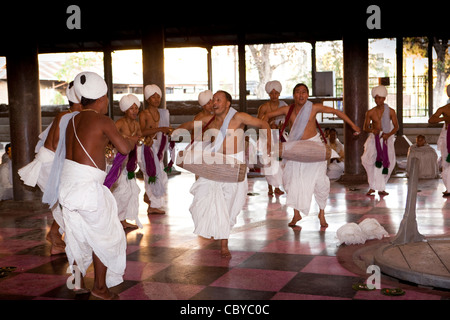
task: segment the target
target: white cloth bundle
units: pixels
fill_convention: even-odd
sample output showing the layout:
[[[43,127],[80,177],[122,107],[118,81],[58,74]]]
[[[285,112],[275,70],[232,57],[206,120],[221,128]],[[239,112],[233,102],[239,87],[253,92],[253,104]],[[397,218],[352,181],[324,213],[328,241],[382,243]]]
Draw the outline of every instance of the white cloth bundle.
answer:
[[[340,227],[336,232],[336,236],[338,240],[337,244],[338,246],[344,243],[347,245],[356,244],[364,244],[366,240],[377,239],[381,240],[383,237],[387,237],[389,236],[387,232],[379,223],[376,219],[368,218],[364,220],[359,224],[353,223],[348,223]]]
[[[364,244],[366,240],[366,236],[365,235],[358,224],[354,223],[347,223],[339,228],[336,232],[336,233],[338,240],[338,244],[336,245],[340,245],[344,243],[348,245],[357,244]]]
[[[377,239],[381,240],[383,237],[387,237],[388,235],[387,231],[383,228],[377,220],[373,218],[367,218],[360,223],[359,226],[366,237],[366,240]]]

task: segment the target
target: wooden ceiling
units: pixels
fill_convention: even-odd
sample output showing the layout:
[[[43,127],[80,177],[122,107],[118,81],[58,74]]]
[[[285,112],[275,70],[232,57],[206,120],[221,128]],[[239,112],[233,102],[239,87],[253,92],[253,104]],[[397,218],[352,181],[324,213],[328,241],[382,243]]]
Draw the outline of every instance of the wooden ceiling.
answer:
[[[358,34],[372,38],[407,36],[426,36],[449,37],[450,29],[446,25],[445,16],[446,8],[438,4],[419,6],[413,3],[379,2],[381,29],[369,30],[366,23],[371,15],[366,11],[372,3],[365,1],[311,1],[306,5],[300,1],[276,2],[266,4],[256,1],[201,2],[195,1],[173,2],[169,1],[151,2],[99,2],[78,2],[81,14],[81,30],[69,30],[65,24],[70,15],[66,11],[71,2],[38,2],[31,4],[16,4],[11,0],[9,4],[2,4],[2,40],[0,44],[0,55],[5,55],[9,47],[20,46],[21,42],[37,41],[39,53],[85,51],[101,51],[108,45],[112,50],[141,48],[141,40],[146,29],[155,26],[164,26],[166,47],[230,45],[241,43],[266,43],[335,40],[351,35]]]

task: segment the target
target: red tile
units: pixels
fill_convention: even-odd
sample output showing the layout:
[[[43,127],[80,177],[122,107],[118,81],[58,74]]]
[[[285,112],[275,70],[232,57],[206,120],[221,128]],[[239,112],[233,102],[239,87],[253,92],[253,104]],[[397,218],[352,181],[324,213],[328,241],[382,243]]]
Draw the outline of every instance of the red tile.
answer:
[[[171,283],[165,283],[146,281],[144,281],[120,293],[120,299],[123,300],[186,300],[190,298],[198,293],[205,288],[205,286],[199,285],[194,285]]]
[[[231,270],[210,285],[213,286],[242,289],[265,291],[278,291],[296,275],[296,272],[270,270],[254,269],[236,268]]]
[[[57,275],[38,274],[32,273],[23,273],[16,275],[12,275],[8,278],[1,281],[0,290],[0,294],[7,295],[14,295],[37,296],[41,295],[47,292],[60,286],[65,284],[69,276]]]
[[[313,260],[307,264],[301,271],[301,272],[325,274],[334,275],[353,276],[357,276],[357,275],[349,271],[340,265],[336,257],[322,256],[317,256],[312,259]]]

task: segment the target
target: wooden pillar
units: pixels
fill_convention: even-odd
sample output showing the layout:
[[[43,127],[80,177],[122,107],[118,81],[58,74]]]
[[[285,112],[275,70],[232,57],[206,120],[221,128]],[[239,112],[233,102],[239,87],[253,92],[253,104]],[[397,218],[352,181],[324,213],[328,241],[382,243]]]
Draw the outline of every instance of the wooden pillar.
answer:
[[[114,120],[113,105],[113,96],[114,92],[113,88],[112,57],[112,52],[110,46],[108,46],[110,45],[106,46],[103,52],[104,74],[104,78],[108,88],[108,93],[107,93],[109,101],[108,112],[109,117]]]
[[[356,34],[349,34],[343,37],[344,91],[343,97],[344,111],[351,120],[362,130],[365,118],[365,114],[368,109],[368,40],[367,36]],[[366,133],[362,132],[360,136],[356,138],[351,127],[344,123],[345,173],[342,179],[349,180],[361,180],[365,179],[365,171],[360,160],[364,150],[364,143],[367,137]]]
[[[311,52],[311,59],[312,63],[311,67],[312,83],[312,96],[316,96],[316,74],[317,70],[316,63],[316,41],[312,41],[314,42],[311,42],[312,47]]]
[[[238,67],[239,71],[239,110],[237,111],[243,112],[247,112],[247,99],[246,76],[246,69],[245,46],[245,34],[239,35],[238,52],[238,57],[239,63]]]
[[[404,133],[403,108],[403,37],[399,36],[396,39],[396,62],[397,66],[396,70],[397,76],[397,90],[396,94],[397,98],[396,100],[397,104],[396,113],[399,126],[399,130],[397,131],[395,140],[394,145],[396,156],[406,156],[410,147],[412,143],[411,142]]]
[[[14,200],[19,201],[30,201],[39,198],[42,194],[35,188],[31,188],[24,185],[16,171],[31,162],[34,158],[35,154],[34,150],[41,130],[41,117],[40,96],[38,54],[37,45],[28,39],[7,53],[7,70],[8,92],[10,119],[10,131],[12,154],[13,188]]]
[[[159,86],[162,92],[161,103],[160,108],[166,108],[165,80],[164,73],[164,50],[165,44],[164,27],[161,25],[150,25],[145,27],[143,31],[142,44],[143,68],[143,87],[149,84],[155,84]],[[144,108],[146,108],[146,103],[144,100]]]
[[[208,89],[212,91],[213,90],[212,86],[213,82],[212,67],[212,46],[209,46],[205,49],[207,49],[207,69],[208,85]]]
[[[399,124],[399,129],[396,136],[403,136],[403,37],[396,37],[396,72],[397,74],[396,79],[397,83],[396,84],[397,90],[396,95],[397,107],[397,111],[396,111]]]
[[[428,58],[428,107],[428,115],[429,119],[434,113],[433,84],[433,42],[434,40],[432,36],[428,36],[428,46],[427,50]]]

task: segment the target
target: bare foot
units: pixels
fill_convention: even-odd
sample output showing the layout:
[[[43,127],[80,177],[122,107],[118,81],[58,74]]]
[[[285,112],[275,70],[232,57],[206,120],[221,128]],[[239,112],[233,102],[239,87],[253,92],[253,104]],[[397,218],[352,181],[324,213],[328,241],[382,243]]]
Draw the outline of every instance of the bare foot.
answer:
[[[74,288],[73,291],[76,295],[78,295],[90,293],[90,290],[86,288]]]
[[[224,258],[231,258],[231,254],[228,248],[228,239],[222,239],[221,242],[221,257]]]
[[[276,188],[275,191],[274,191],[276,195],[283,195],[284,193],[284,191],[280,190],[282,189]]]
[[[328,227],[328,223],[326,222],[325,215],[323,211],[321,211],[318,216],[320,223],[321,227],[326,227],[324,228]]]
[[[165,211],[161,210],[157,208],[153,208],[149,206],[147,212],[149,214],[165,214]]]
[[[389,195],[389,193],[385,191],[378,191],[378,195],[383,196]]]
[[[133,229],[138,229],[138,226],[133,224],[128,223],[126,220],[122,220],[124,221],[121,221],[121,223],[123,227],[123,229],[127,229],[127,228],[131,229],[135,230]]]
[[[369,196],[371,195],[376,191],[372,189],[368,189],[370,190],[365,194]]]
[[[50,251],[51,255],[56,255],[60,254],[65,253],[65,243],[61,238],[61,237],[58,232],[58,236],[49,232],[46,236],[46,240],[50,242],[51,243],[51,247]]]
[[[73,292],[77,295],[85,294],[90,293],[90,290],[85,286],[84,277],[81,275],[79,286],[77,286],[77,281],[75,281],[75,286],[74,284]]]
[[[150,201],[148,196],[145,192],[144,197],[143,199],[145,203],[150,204]]]
[[[294,210],[294,216],[291,221],[288,225],[288,226],[293,227],[295,226],[297,222],[301,220],[302,218],[298,210]]]
[[[108,290],[109,289],[102,290],[96,289],[94,288],[91,292],[92,295],[100,299],[105,300],[115,300],[119,299],[119,295]]]
[[[56,255],[65,253],[65,247],[57,246],[52,244],[50,251],[51,255]]]

